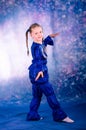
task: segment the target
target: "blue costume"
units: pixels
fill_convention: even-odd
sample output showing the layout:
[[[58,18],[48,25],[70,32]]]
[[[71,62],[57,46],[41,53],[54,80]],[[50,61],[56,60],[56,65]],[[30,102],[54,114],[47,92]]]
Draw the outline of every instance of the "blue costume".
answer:
[[[40,44],[33,42],[32,46],[31,47],[31,51],[33,59],[32,62],[31,66],[29,68],[29,75],[32,85],[32,92],[33,96],[32,100],[30,104],[30,110],[27,116],[27,120],[40,120],[40,115],[38,113],[38,109],[40,105],[41,100],[43,93],[46,97],[48,102],[50,107],[51,107],[52,111],[53,119],[55,121],[61,121],[65,118],[67,117],[66,113],[64,112],[60,106],[59,102],[57,100],[53,89],[51,84],[49,82],[49,78],[47,66],[46,67],[47,61],[47,55],[45,49],[47,45],[53,45],[53,41],[49,35],[48,37],[44,39],[42,44]],[[39,72],[42,71],[44,76],[39,78],[36,82],[35,80],[36,77],[38,73]]]

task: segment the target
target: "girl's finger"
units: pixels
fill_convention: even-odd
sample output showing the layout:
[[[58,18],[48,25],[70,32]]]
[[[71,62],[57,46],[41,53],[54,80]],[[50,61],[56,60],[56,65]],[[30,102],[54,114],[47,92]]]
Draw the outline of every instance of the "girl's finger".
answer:
[[[39,72],[37,76],[35,79],[35,81],[38,80],[38,79],[40,76]]]

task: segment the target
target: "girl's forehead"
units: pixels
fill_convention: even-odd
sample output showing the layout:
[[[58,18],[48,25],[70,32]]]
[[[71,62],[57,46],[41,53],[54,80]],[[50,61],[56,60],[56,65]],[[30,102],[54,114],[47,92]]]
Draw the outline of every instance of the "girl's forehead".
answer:
[[[42,27],[34,27],[36,28],[32,28],[32,31],[42,31]]]

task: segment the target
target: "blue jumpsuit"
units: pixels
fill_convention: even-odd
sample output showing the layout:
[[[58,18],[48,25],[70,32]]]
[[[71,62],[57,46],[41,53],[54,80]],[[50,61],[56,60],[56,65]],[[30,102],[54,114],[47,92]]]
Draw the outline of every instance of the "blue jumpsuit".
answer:
[[[42,44],[40,44],[33,42],[32,46],[31,47],[32,58],[33,57],[32,63],[28,69],[29,69],[29,77],[31,81],[32,85],[32,92],[33,96],[32,100],[30,104],[30,110],[28,114],[27,113],[27,118],[28,122],[30,120],[40,120],[40,115],[38,113],[38,109],[40,105],[41,100],[43,93],[46,96],[48,103],[52,110],[52,114],[54,122],[55,121],[61,121],[65,118],[67,117],[66,113],[64,112],[60,106],[59,102],[57,100],[53,89],[51,84],[49,82],[49,78],[47,66],[46,67],[47,61],[47,55],[45,49],[47,45],[53,45],[53,41],[49,35],[48,37],[44,39]],[[43,71],[44,76],[39,78],[36,82],[35,79],[39,71]]]

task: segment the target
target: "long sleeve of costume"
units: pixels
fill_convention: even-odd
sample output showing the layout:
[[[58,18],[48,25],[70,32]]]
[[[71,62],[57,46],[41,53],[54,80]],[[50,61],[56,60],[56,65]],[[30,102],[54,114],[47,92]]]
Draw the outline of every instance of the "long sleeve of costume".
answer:
[[[45,46],[50,45],[54,45],[54,43],[51,37],[49,36],[45,38],[43,42],[44,42]]]

